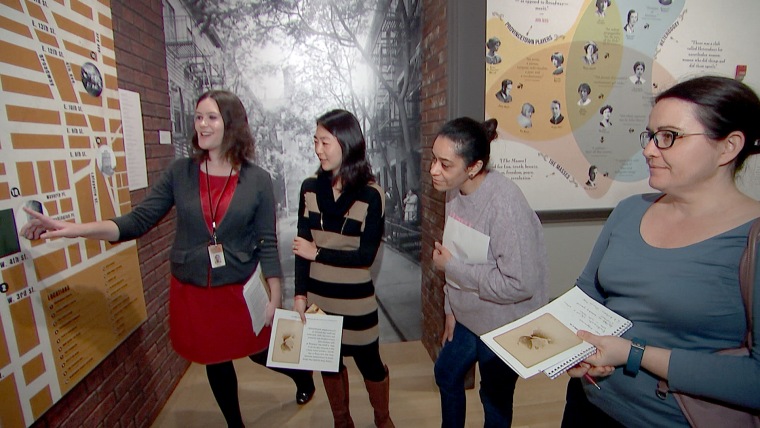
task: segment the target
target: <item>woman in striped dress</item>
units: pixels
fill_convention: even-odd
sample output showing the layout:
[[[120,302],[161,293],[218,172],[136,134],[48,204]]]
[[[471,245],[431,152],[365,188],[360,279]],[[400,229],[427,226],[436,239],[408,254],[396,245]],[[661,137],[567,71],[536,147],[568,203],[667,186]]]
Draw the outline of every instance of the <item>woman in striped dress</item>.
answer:
[[[298,236],[294,239],[293,250],[296,256],[294,309],[300,313],[303,320],[307,302],[316,304],[328,314],[344,316],[341,356],[352,356],[363,377],[374,412],[375,424],[379,427],[394,427],[389,415],[389,383],[388,370],[380,358],[377,304],[370,272],[382,238],[384,223],[384,191],[375,183],[366,154],[366,144],[358,121],[352,113],[344,110],[333,110],[318,118],[314,141],[315,152],[321,163],[316,174],[303,182],[300,194],[298,225]],[[341,361],[338,373],[322,373],[323,382],[328,396],[336,427],[354,427],[348,407],[348,380],[346,368]]]

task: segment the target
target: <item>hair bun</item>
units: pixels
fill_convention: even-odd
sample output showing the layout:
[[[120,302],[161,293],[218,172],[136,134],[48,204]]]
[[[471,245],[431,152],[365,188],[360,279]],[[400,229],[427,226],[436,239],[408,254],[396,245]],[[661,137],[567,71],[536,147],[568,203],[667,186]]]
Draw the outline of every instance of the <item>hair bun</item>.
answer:
[[[489,143],[495,139],[496,139],[498,135],[497,131],[498,121],[494,118],[489,119],[482,123],[483,128],[486,134],[487,139]]]

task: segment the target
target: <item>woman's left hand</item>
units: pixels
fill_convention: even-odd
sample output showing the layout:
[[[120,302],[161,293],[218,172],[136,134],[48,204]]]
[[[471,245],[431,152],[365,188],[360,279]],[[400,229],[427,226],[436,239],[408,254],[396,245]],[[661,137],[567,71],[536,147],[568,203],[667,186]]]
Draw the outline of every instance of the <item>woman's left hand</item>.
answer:
[[[599,378],[609,376],[615,371],[615,367],[611,366],[594,366],[584,361],[583,361],[578,364],[574,366],[567,370],[568,375],[571,377],[577,377],[575,378],[583,377],[587,374],[594,378]]]
[[[300,237],[296,237],[293,242],[293,253],[298,256],[311,261],[315,260],[317,253],[317,248],[315,243]]]
[[[452,256],[451,252],[444,246],[439,242],[435,241],[435,247],[433,251],[432,256],[433,261],[436,268],[441,271],[445,271],[445,266]]]

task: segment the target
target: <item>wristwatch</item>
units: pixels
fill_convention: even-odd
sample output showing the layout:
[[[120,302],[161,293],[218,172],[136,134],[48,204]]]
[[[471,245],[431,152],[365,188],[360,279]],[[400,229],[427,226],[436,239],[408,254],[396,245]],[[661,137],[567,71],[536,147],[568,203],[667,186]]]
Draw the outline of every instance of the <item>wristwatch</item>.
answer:
[[[624,373],[629,376],[634,377],[638,374],[646,345],[646,341],[642,339],[636,338],[634,337],[632,340],[630,349],[626,365],[624,369]]]

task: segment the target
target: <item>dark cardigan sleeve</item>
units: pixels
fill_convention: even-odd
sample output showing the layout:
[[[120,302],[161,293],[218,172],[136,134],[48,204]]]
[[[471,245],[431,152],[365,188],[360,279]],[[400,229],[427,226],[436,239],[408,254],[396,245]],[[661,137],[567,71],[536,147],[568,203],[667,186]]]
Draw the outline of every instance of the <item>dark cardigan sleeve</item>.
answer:
[[[162,219],[171,209],[175,204],[174,196],[173,177],[174,171],[179,165],[179,161],[175,161],[170,167],[165,170],[160,178],[151,188],[146,198],[142,201],[130,212],[122,216],[111,219],[117,226],[119,230],[119,235],[118,242],[126,241],[138,238],[146,233]]]
[[[261,198],[255,217],[254,226],[257,241],[256,244],[260,250],[260,261],[262,270],[266,278],[282,276],[282,269],[280,264],[276,228],[276,207],[271,176],[262,169],[261,188],[260,194]]]

